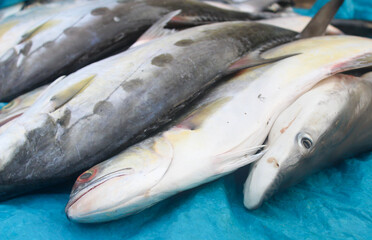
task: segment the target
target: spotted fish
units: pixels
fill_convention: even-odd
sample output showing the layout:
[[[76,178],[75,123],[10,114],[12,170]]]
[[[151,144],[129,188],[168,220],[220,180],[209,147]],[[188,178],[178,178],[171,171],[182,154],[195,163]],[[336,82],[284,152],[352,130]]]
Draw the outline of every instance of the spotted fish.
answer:
[[[170,24],[174,25],[190,26],[219,21],[256,19],[260,17],[253,14],[221,9],[193,0],[127,0],[123,1],[109,0],[97,0],[95,1],[78,1],[58,7],[63,3],[55,3],[52,8],[50,4],[32,8],[19,16],[15,15],[2,21],[0,27],[0,101],[8,101],[23,93],[24,93],[64,75],[71,73],[89,64],[124,50],[134,43],[139,36],[164,15],[175,10],[182,10],[181,14],[173,19]]]
[[[258,23],[248,22],[227,22],[191,28],[157,39],[114,56],[95,63],[65,77],[61,77],[52,83],[26,112],[10,124],[0,135],[0,199],[8,197],[65,180],[77,173],[112,156],[130,144],[146,137],[149,133],[170,121],[177,112],[204,90],[225,75],[245,67],[275,61],[289,56],[285,54],[265,59],[258,57],[258,51],[264,47],[272,46],[293,40],[298,36],[296,32]],[[171,19],[179,13],[175,11],[164,17]],[[355,56],[368,49],[368,45],[355,52]],[[299,53],[291,52],[290,56]],[[323,30],[327,27],[322,25]]]

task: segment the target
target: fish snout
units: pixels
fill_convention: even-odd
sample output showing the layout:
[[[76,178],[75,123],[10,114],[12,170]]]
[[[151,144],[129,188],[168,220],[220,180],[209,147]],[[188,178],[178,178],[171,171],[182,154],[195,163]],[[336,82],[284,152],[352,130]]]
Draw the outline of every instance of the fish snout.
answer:
[[[244,185],[244,203],[245,207],[251,210],[256,209],[261,206],[263,202],[272,196],[277,190],[276,186],[280,185],[280,171],[279,173],[280,167],[278,162],[279,161],[272,157],[268,157],[270,158],[261,159],[253,165],[251,169],[247,179]]]

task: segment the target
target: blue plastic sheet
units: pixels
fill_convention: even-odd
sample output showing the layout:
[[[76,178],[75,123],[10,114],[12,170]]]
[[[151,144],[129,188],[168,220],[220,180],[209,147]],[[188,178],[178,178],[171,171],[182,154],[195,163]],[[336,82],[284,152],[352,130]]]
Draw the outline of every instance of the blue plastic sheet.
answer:
[[[73,223],[68,221],[64,214],[64,208],[68,198],[71,183],[56,187],[34,194],[21,197],[0,203],[0,239],[80,239],[170,239],[174,240],[187,239],[201,239],[205,240],[228,239],[366,239],[372,239],[372,154],[368,154],[357,159],[351,159],[312,176],[305,181],[277,195],[257,210],[249,211],[244,208],[242,201],[242,191],[247,169],[244,168],[219,180],[179,194],[152,207],[138,214],[114,222],[90,225]]]
[[[0,8],[7,7],[21,2],[25,2],[21,0],[0,0]]]
[[[340,8],[335,17],[335,18],[348,19],[352,19],[367,20],[372,21],[372,1],[370,0],[345,0],[343,4]],[[330,0],[318,0],[311,9],[295,9],[296,12],[303,15],[312,16],[325,4]]]

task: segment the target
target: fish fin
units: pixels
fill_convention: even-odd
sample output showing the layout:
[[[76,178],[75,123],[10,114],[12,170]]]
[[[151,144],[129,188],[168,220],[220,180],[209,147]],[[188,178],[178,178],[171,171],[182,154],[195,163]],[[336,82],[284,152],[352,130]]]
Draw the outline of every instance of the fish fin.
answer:
[[[366,54],[359,56],[353,59],[349,60],[346,61],[333,66],[332,67],[330,71],[331,73],[335,73],[348,71],[351,70],[364,68],[368,68],[372,67],[372,53],[366,53]]]
[[[63,90],[50,98],[50,100],[52,103],[52,110],[51,112],[56,110],[69,101],[75,96],[84,90],[92,81],[96,76],[97,75],[93,75],[83,79],[76,83]]]
[[[174,29],[166,29],[164,28],[169,21],[171,21],[172,18],[181,13],[181,10],[177,10],[169,13],[164,16],[155,23],[143,34],[141,36],[130,48],[133,48],[139,46],[148,42],[154,39],[170,35],[176,32],[176,30]]]
[[[224,97],[211,102],[205,104],[199,107],[195,110],[188,114],[187,115],[183,120],[182,119],[178,125],[177,123],[177,127],[191,130],[195,130],[201,127],[201,126],[207,118],[214,113],[220,108],[224,105],[231,100],[232,97]]]
[[[220,154],[215,157],[218,162],[219,162],[221,167],[218,169],[219,173],[225,173],[236,170],[236,169],[244,166],[256,161],[260,159],[267,150],[263,150],[258,153],[255,153],[265,147],[267,145],[259,145],[257,146],[239,150],[237,151],[229,151],[225,153]]]
[[[297,37],[301,39],[306,38],[317,36],[320,36],[324,34],[328,25],[329,25],[334,16],[337,12],[341,5],[343,4],[344,0],[331,0],[320,9],[304,29]]]
[[[267,59],[261,58],[258,53],[259,52],[255,51],[244,56],[231,64],[227,70],[224,74],[224,75],[228,75],[234,73],[243,69],[252,67],[266,64],[271,63],[290,57],[297,55],[301,53],[290,54],[273,58]]]
[[[50,25],[50,20],[48,20],[27,32],[25,33],[21,36],[21,40],[17,43],[20,44],[30,39],[40,31],[44,28],[48,26],[46,25]]]

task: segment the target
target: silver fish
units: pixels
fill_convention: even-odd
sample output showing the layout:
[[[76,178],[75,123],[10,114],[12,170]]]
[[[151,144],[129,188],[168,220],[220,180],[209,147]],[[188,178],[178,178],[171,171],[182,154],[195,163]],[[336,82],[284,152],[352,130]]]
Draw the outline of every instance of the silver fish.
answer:
[[[127,146],[145,137],[154,130],[170,121],[173,115],[204,90],[224,75],[245,67],[275,61],[289,56],[285,54],[262,60],[258,55],[259,50],[296,39],[298,34],[292,31],[253,22],[228,22],[191,28],[153,41],[88,66],[66,77],[62,77],[54,82],[22,116],[8,124],[6,129],[0,135],[0,199],[66,180],[75,174],[114,155]],[[308,35],[308,31],[322,33],[342,2],[336,0],[321,10],[325,16],[321,26],[313,23],[320,21],[316,17],[300,35]],[[152,34],[159,27],[160,33],[164,24],[178,14],[177,10],[167,15],[152,27]],[[368,52],[368,45],[355,51],[355,57]]]
[[[277,192],[299,182],[309,175],[344,159],[372,149],[372,79],[365,81],[359,78],[341,74],[328,78],[320,83],[310,91],[306,93],[288,108],[282,112],[275,122],[268,138],[268,149],[264,156],[253,165],[245,184],[244,203],[247,208],[252,209],[259,207],[263,202]]]
[[[0,39],[0,46],[4,44],[0,57],[0,101],[8,101],[24,93],[64,75],[71,73],[89,64],[122,51],[129,47],[139,36],[158,20],[166,14],[179,9],[183,12],[170,23],[177,25],[195,25],[218,21],[255,19],[259,17],[253,14],[221,9],[193,0],[129,0],[125,1],[107,0],[98,0],[90,2],[85,1],[68,4],[63,8],[56,7],[52,8],[48,4],[32,8],[27,12],[4,19],[0,26],[0,38],[5,38],[6,45]],[[61,6],[57,2],[54,6]],[[31,18],[31,22],[26,21]]]
[[[137,139],[142,138],[154,129],[170,120],[171,116],[180,109],[191,99],[222,76],[224,72],[229,71],[229,66],[242,56],[271,42],[288,41],[298,35],[294,32],[256,23],[238,22],[208,25],[185,30],[167,37],[152,41],[142,46],[90,65],[66,77],[55,81],[23,115],[11,123],[0,136],[0,199],[39,187],[61,181],[105,159]]]
[[[265,57],[273,57],[284,54],[303,53],[269,65],[246,70],[215,89],[168,130],[129,148],[120,154],[84,172],[77,180],[73,188],[66,210],[67,216],[74,221],[83,222],[95,222],[108,221],[129,215],[144,209],[174,194],[212,180],[247,164],[257,156],[251,154],[263,143],[276,117],[297,98],[326,76],[345,69],[364,65],[368,57],[368,64],[372,66],[372,40],[345,36],[339,37],[322,37],[293,42],[265,53]]]

